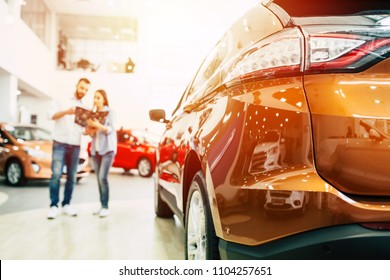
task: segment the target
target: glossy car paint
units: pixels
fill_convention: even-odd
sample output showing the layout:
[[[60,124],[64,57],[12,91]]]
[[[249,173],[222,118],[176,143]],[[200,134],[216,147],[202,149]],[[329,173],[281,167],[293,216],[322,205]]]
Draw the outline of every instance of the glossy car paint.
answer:
[[[205,177],[208,202],[210,206],[216,234],[221,240],[221,247],[228,243],[249,246],[266,245],[273,241],[317,230],[327,230],[339,226],[376,222],[390,223],[390,164],[390,140],[389,136],[390,102],[388,94],[390,90],[390,59],[386,58],[362,70],[339,73],[316,73],[304,67],[306,60],[282,75],[271,71],[259,78],[254,74],[231,79],[229,75],[238,62],[256,50],[243,52],[249,45],[261,40],[272,40],[273,35],[285,28],[286,37],[303,38],[312,32],[314,24],[330,25],[335,30],[355,29],[358,22],[368,30],[377,24],[363,16],[295,19],[298,27],[294,26],[286,13],[277,6],[270,5],[271,11],[260,5],[254,8],[236,22],[221,40],[229,46],[220,61],[215,60],[214,74],[202,80],[204,84],[197,86],[197,76],[187,89],[178,107],[169,121],[157,153],[156,185],[162,187],[162,197],[178,217],[184,221],[188,190],[194,175],[201,170]],[[276,199],[282,213],[276,219],[270,219],[267,213],[269,199],[282,193],[298,192],[304,199],[304,208],[300,214],[286,213],[284,203]],[[271,132],[280,135],[271,142],[266,135]],[[390,41],[384,43],[388,57]],[[300,44],[301,52],[306,52],[305,44]],[[197,75],[208,72],[201,67]],[[211,67],[207,59],[202,64]],[[381,232],[388,239],[390,234]]]
[[[313,120],[315,148],[318,159],[318,171],[341,191],[351,194],[360,195],[373,195],[386,196],[390,195],[389,181],[390,165],[384,164],[390,160],[390,139],[388,135],[380,136],[370,135],[370,131],[366,129],[367,125],[380,131],[386,131],[389,124],[389,100],[387,96],[390,90],[389,77],[390,61],[386,60],[361,73],[355,74],[312,76],[307,78],[305,87],[310,105]]]
[[[112,167],[122,168],[127,171],[133,169],[137,169],[139,164],[140,160],[144,158],[148,159],[151,164],[151,173],[146,175],[149,177],[154,173],[156,160],[155,159],[155,154],[156,148],[154,143],[149,141],[143,134],[139,133],[140,140],[131,129],[121,129],[117,131],[117,137],[118,141],[117,146],[117,152],[114,159]],[[90,153],[91,143],[89,143],[87,149],[89,155]]]
[[[51,174],[51,158],[50,158],[52,146],[51,142],[43,141],[32,141],[21,143],[15,140],[14,144],[4,144],[0,149],[0,173],[4,174],[6,167],[7,163],[12,159],[20,161],[23,166],[24,173],[25,177],[32,179],[46,179],[50,178]],[[46,158],[35,158],[27,155],[22,146],[28,147],[34,149],[39,146],[39,150],[50,155]],[[32,167],[33,162],[40,166],[40,172],[35,172]]]
[[[24,140],[15,138],[7,129],[8,125],[5,123],[0,123],[1,136],[7,138],[9,141],[0,145],[0,174],[5,174],[8,164],[14,160],[20,163],[22,168],[25,179],[50,179],[52,173],[51,168],[52,140],[44,140],[24,141]],[[79,179],[89,175],[88,159],[86,157],[80,156],[77,172],[77,178]],[[34,150],[42,154],[41,156],[30,155],[24,150],[27,148]],[[31,127],[35,128],[37,126],[29,125],[16,125],[14,126],[27,127]],[[39,166],[39,171],[34,171],[33,165]]]
[[[132,135],[131,130],[120,130],[117,132],[118,138],[117,153],[114,159],[113,166],[122,168],[127,169],[136,169],[139,161],[143,157],[148,158],[152,164],[152,170],[156,169],[155,168],[155,148],[153,145],[143,142],[139,141],[136,137]],[[125,138],[124,135],[128,135]]]

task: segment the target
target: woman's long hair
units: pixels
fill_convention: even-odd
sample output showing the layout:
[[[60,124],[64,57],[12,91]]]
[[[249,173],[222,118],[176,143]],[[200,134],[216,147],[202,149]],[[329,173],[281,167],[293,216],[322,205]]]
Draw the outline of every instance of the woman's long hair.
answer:
[[[108,106],[109,108],[109,101],[108,103],[107,93],[102,89],[98,89],[100,90],[96,90],[96,92],[100,93],[102,96],[104,100],[103,104],[104,106]],[[93,111],[96,111],[96,106],[94,105]]]

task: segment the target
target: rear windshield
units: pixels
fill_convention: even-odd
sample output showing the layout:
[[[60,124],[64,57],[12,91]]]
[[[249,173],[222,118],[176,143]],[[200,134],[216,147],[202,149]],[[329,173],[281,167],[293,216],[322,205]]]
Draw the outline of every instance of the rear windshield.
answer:
[[[275,0],[272,2],[283,8],[290,16],[295,17],[318,16],[340,15],[355,14],[366,14],[381,13],[385,14],[389,13],[390,9],[390,0],[322,0],[318,1],[314,0]]]

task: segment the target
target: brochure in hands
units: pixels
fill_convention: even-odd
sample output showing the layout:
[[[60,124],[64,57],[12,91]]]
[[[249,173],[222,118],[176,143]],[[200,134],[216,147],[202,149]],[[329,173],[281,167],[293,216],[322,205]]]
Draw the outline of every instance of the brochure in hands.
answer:
[[[85,122],[89,119],[94,120],[92,119],[96,119],[102,124],[104,124],[107,116],[108,115],[108,111],[104,111],[94,112],[90,110],[80,107],[77,106],[75,109],[75,123],[76,123],[84,127],[87,126],[87,122]]]

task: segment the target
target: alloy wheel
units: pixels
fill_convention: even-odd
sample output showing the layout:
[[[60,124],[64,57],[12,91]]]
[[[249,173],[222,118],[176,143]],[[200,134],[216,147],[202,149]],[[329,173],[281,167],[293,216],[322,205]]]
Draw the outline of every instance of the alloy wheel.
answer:
[[[206,255],[207,249],[206,226],[206,222],[205,211],[203,202],[202,197],[199,191],[195,190],[192,194],[189,207],[188,219],[187,230],[187,241],[188,259],[199,260],[205,260],[207,256]]]
[[[17,185],[21,182],[23,177],[23,173],[22,168],[19,163],[15,162],[11,162],[8,167],[7,170],[7,179],[9,183],[13,185]]]
[[[138,164],[138,169],[140,176],[145,177],[149,176],[151,175],[151,171],[152,167],[150,161],[148,159],[144,158],[145,159],[141,159]]]

